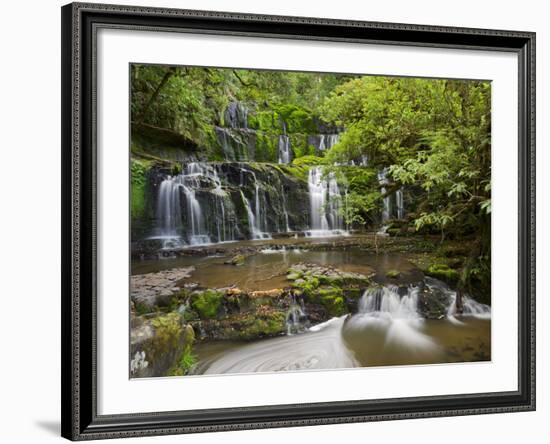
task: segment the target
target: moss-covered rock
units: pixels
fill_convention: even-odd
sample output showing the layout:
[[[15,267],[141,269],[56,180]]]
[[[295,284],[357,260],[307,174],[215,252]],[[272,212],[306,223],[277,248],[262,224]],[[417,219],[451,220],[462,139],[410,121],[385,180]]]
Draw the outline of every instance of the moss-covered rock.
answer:
[[[386,277],[393,279],[397,278],[401,275],[400,271],[396,270],[388,270],[386,273]]]
[[[246,256],[242,254],[238,254],[234,256],[231,259],[224,262],[226,264],[234,265],[235,266],[239,266],[244,265],[246,258]]]
[[[449,267],[447,264],[436,263],[429,266],[425,273],[428,275],[440,279],[450,284],[456,284],[460,276],[458,271]]]
[[[326,309],[328,314],[332,317],[336,316],[340,316],[346,313],[347,309],[344,298],[343,289],[336,287],[323,287],[318,290],[318,299],[321,305]]]
[[[172,370],[180,365],[184,355],[192,354],[192,346],[194,339],[194,332],[192,327],[184,322],[183,316],[176,312],[166,314],[132,317],[130,337],[130,373],[132,377],[146,377],[165,376],[173,374]],[[179,373],[183,374],[190,369],[182,367]],[[184,358],[188,362],[190,358]]]
[[[288,270],[287,279],[291,280],[294,294],[303,297],[306,302],[309,311],[317,316],[316,321],[325,320],[331,317],[338,316],[354,311],[357,306],[357,300],[361,297],[362,291],[371,284],[370,277],[359,273],[347,272],[332,267],[313,264],[301,263],[295,265]],[[321,319],[317,319],[322,312]]]
[[[200,328],[203,336],[203,340],[252,340],[264,337],[270,337],[284,334],[286,330],[286,310],[282,308],[277,308],[267,305],[260,305],[251,310],[224,316],[219,319],[214,319],[201,321]]]
[[[191,297],[191,306],[198,314],[201,319],[210,319],[215,318],[218,314],[222,305],[222,301],[224,297],[224,293],[220,291],[208,289],[208,290],[193,293]]]

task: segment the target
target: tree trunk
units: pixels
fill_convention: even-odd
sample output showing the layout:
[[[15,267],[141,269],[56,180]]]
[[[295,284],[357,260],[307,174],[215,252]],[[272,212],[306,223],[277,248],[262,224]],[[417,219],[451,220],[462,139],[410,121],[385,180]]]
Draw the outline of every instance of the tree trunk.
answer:
[[[155,102],[159,95],[162,88],[166,85],[169,80],[176,72],[176,68],[170,67],[163,77],[159,84],[143,108],[141,112],[136,120],[139,123],[143,123],[146,115],[151,105]]]

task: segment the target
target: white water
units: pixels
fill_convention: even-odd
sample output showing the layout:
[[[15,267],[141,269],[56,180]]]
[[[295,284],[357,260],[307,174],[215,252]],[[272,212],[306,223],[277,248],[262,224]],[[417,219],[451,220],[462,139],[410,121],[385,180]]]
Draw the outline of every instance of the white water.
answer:
[[[261,231],[261,221],[260,217],[258,217],[260,213],[259,208],[259,194],[257,186],[256,188],[255,198],[256,212],[253,212],[250,202],[245,196],[241,190],[240,192],[242,197],[243,203],[247,212],[247,216],[249,228],[251,232],[252,239],[271,239],[271,234]]]
[[[390,196],[383,197],[383,201],[382,222],[384,223],[390,219],[391,211],[391,205]],[[387,169],[384,169],[378,172],[378,181],[381,186],[380,191],[382,195],[385,195],[387,191],[386,186],[389,182],[387,178]]]
[[[289,164],[291,160],[291,156],[290,139],[288,135],[284,134],[279,136],[278,149],[279,156],[278,161],[279,164]]]
[[[343,316],[309,327],[305,307],[296,300],[292,301],[286,315],[287,336],[257,341],[208,358],[200,362],[196,372],[210,374],[265,372],[296,370],[350,368],[366,365],[389,365],[384,363],[402,364],[445,362],[445,351],[447,346],[425,332],[430,330],[418,310],[420,294],[427,289],[422,286],[398,287],[394,285],[367,288],[360,300],[357,313],[351,316]],[[463,316],[490,317],[490,308],[469,298],[465,298]],[[429,291],[453,293],[442,281],[426,277],[425,284]],[[459,328],[463,335],[470,336],[470,330],[458,321],[454,323],[449,314],[449,321],[441,320],[438,328]],[[449,313],[455,301],[449,297]]]
[[[310,202],[310,230],[306,231],[307,237],[324,237],[346,235],[347,233],[344,228],[342,212],[342,196],[335,175],[331,171],[325,178],[322,167],[314,167],[309,170],[308,181],[308,187]]]
[[[157,204],[158,232],[153,238],[166,239],[172,245],[176,239],[182,245],[186,244],[181,237],[185,234],[189,246],[204,245],[212,243],[212,237],[216,238],[216,242],[226,242],[235,240],[235,227],[228,220],[228,207],[229,197],[222,187],[221,181],[215,168],[211,165],[199,162],[191,162],[185,168],[182,174],[167,177],[160,184]],[[206,197],[210,193],[209,201],[213,200],[214,214],[213,220],[208,225],[204,215],[203,206],[209,202],[202,202],[197,196],[197,191],[202,191]],[[186,205],[182,208],[182,194]]]
[[[370,288],[365,291],[359,303],[359,313],[351,318],[346,327],[360,329],[366,331],[373,330],[385,336],[384,340],[386,345],[405,347],[410,351],[419,352],[426,352],[436,350],[438,346],[433,339],[423,333],[423,320],[417,311],[419,290],[417,287],[409,287],[404,295],[400,295],[398,286],[387,286]]]
[[[403,219],[404,217],[404,210],[403,193],[403,189],[398,189],[395,194],[396,198],[396,202],[397,218],[399,219]]]
[[[339,134],[320,134],[319,137],[319,145],[318,150],[320,151],[324,151],[329,149],[337,143],[338,143],[339,139]]]
[[[184,169],[182,174],[166,177],[159,186],[156,215],[157,223],[153,238],[163,240],[163,248],[178,248],[185,245],[196,246],[235,241],[242,233],[235,211],[235,205],[228,190],[231,184],[223,184],[220,175],[227,181],[224,170],[220,165],[201,162],[190,162]],[[330,172],[324,175],[321,167],[310,168],[308,180],[308,189],[310,205],[310,224],[304,235],[311,237],[324,237],[345,236],[349,234],[344,223],[343,212],[346,202],[334,173]],[[268,193],[261,182],[257,180],[255,172],[242,167],[240,174],[240,185],[244,187],[246,174],[253,182],[253,195],[246,196],[241,189],[242,201],[247,213],[249,237],[253,239],[271,239],[271,232],[288,232],[292,231],[285,191],[282,181],[267,183],[280,189],[280,193]],[[275,214],[269,205],[274,205],[278,210]]]
[[[286,315],[286,319],[287,335],[290,335],[305,332],[309,324],[303,300],[300,300],[300,304],[293,298],[289,308]]]
[[[206,363],[207,367],[204,371],[205,374],[267,372],[294,370],[323,369],[352,368],[358,365],[353,355],[346,346],[342,339],[341,331],[344,320],[343,316],[327,323],[321,328],[296,335],[281,337],[255,343],[236,349]]]

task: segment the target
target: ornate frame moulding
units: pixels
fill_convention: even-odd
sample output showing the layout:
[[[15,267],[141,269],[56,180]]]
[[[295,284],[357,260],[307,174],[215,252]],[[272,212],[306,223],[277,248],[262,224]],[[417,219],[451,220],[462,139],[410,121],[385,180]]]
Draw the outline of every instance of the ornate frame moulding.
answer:
[[[298,17],[275,16],[79,3],[73,3],[62,7],[62,346],[62,436],[72,440],[97,439],[262,428],[327,424],[535,410],[535,33],[525,32],[431,26]],[[519,67],[519,127],[518,148],[519,170],[518,345],[518,391],[330,402],[108,415],[98,415],[97,349],[96,220],[97,211],[96,116],[96,49],[98,28],[196,33],[256,37],[424,47],[467,50],[504,51],[516,54]]]

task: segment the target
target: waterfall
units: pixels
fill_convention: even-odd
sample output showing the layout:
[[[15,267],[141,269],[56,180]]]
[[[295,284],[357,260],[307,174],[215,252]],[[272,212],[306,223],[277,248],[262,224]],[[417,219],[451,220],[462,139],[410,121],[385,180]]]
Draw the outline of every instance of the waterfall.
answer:
[[[331,148],[339,141],[339,134],[320,134],[317,136],[312,136],[313,142],[316,137],[318,141],[317,148],[318,152],[322,152]]]
[[[230,102],[227,106],[223,114],[223,126],[218,126],[214,127],[217,138],[224,154],[225,160],[232,161],[247,161],[254,158],[256,132],[248,127],[248,108],[241,102]]]
[[[212,243],[214,238],[216,242],[226,242],[235,240],[235,235],[237,228],[234,222],[234,210],[232,202],[223,188],[215,166],[206,163],[196,162],[191,162],[184,169],[183,173],[175,176],[168,176],[160,183],[157,204],[158,235],[152,238],[165,238],[169,240],[169,245],[164,246],[172,248],[184,245],[181,240],[184,234],[189,245],[203,245]],[[176,245],[172,239],[180,239],[180,244]]]
[[[368,314],[383,314],[392,318],[413,319],[419,319],[420,317],[417,311],[419,287],[411,287],[407,289],[405,294],[401,295],[399,287],[392,285],[371,288],[365,291],[359,303],[359,313]]]
[[[359,312],[351,318],[347,325],[348,328],[359,329],[367,334],[374,333],[382,335],[385,347],[401,347],[416,353],[423,353],[437,350],[438,346],[435,341],[423,332],[423,319],[418,312],[419,287],[412,287],[406,288],[389,285],[378,287],[371,287],[365,291],[359,303]]]
[[[299,305],[292,295],[292,300],[286,315],[286,319],[287,335],[305,332],[309,326],[309,322],[306,314],[303,299]]]
[[[238,128],[248,129],[248,109],[246,105],[241,102],[230,102],[225,110],[224,117],[224,122],[227,127],[235,129]]]
[[[286,195],[283,188],[281,186],[281,198],[282,204],[283,214],[285,225],[286,232],[290,232],[291,231],[289,223],[289,217],[287,207],[286,199]]]
[[[310,201],[311,224],[310,226],[311,230],[320,231],[328,231],[329,227],[325,212],[325,207],[327,192],[327,181],[322,179],[323,172],[320,167],[314,167],[309,170],[308,179],[308,186]]]
[[[278,149],[279,154],[278,161],[279,164],[289,164],[291,160],[290,140],[289,135],[283,134],[279,136]]]
[[[390,196],[383,197],[383,202],[382,221],[383,223],[390,219],[391,215],[391,205]],[[387,191],[386,186],[389,182],[387,178],[387,169],[385,168],[378,172],[378,181],[381,186],[380,191],[382,195],[385,195]]]
[[[253,213],[250,202],[241,190],[240,191],[243,203],[247,213],[248,224],[252,239],[271,239],[271,235],[269,233],[262,231],[261,224],[262,219],[261,215],[259,193],[258,185],[255,188],[255,208],[257,210]]]
[[[305,234],[311,237],[321,237],[325,236],[346,234],[344,230],[343,219],[341,212],[342,198],[336,178],[333,172],[329,173],[325,179],[323,176],[323,169],[320,167],[314,167],[309,170],[308,179],[308,188],[310,200],[310,219],[311,217],[310,231]]]
[[[460,323],[456,316],[469,317],[473,317],[483,319],[491,319],[491,307],[487,305],[478,302],[469,296],[465,294],[462,295],[461,300],[462,310],[457,310],[457,291],[451,289],[444,283],[434,278],[426,277],[425,280],[426,285],[432,292],[437,291],[443,294],[447,297],[448,301],[447,318],[455,323]]]
[[[182,221],[180,198],[180,186],[173,178],[169,178],[162,181],[159,187],[159,192],[157,204],[157,214],[158,226],[156,235],[152,236],[153,239],[160,239],[162,242],[162,248],[177,248],[182,247],[185,243],[181,238],[180,233]]]
[[[365,167],[369,166],[368,165],[368,155],[364,154],[366,155],[362,155],[361,158],[359,165]]]
[[[404,217],[404,207],[403,196],[403,192],[402,188],[398,189],[395,194],[396,198],[396,202],[397,218],[399,219],[403,219]]]

